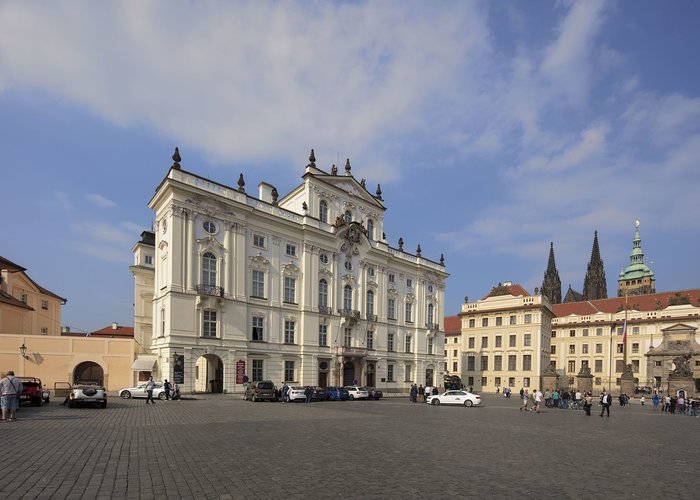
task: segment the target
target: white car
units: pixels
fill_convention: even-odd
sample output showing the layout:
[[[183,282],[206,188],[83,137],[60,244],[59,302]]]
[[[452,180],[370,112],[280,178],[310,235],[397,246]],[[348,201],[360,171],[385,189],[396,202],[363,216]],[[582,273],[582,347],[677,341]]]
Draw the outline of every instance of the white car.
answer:
[[[458,390],[450,390],[441,394],[428,396],[426,403],[433,405],[447,404],[448,405],[461,405],[469,407],[481,404],[481,397],[478,395],[470,393],[466,391]]]
[[[147,398],[146,382],[135,387],[130,388],[126,388],[119,390],[119,396],[124,399],[137,398]],[[162,383],[156,381],[153,393],[153,397],[162,400],[166,400],[166,394],[164,389]]]
[[[305,388],[300,386],[290,386],[287,393],[287,398],[289,402],[300,401],[305,401],[306,396],[305,395]]]
[[[78,381],[70,387],[68,404],[70,408],[73,408],[87,404],[98,404],[102,408],[107,408],[107,393],[105,388],[97,381]]]
[[[369,392],[365,389],[359,387],[353,386],[346,386],[345,389],[348,390],[350,400],[361,399],[369,399]]]

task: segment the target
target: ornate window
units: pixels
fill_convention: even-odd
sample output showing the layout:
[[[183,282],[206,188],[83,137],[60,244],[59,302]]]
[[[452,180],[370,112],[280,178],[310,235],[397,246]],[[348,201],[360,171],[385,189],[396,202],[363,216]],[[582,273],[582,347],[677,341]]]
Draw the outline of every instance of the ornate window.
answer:
[[[202,337],[217,337],[217,316],[216,311],[210,310],[204,310],[203,314]]]
[[[373,234],[374,236],[374,222],[372,219],[368,219],[367,222],[367,235],[370,240],[374,239]]]
[[[328,222],[328,205],[326,201],[322,199],[319,203],[319,220],[326,223]]]
[[[343,292],[343,309],[347,311],[353,310],[352,309],[352,287],[349,285],[345,285]]]
[[[295,321],[285,320],[284,323],[284,344],[294,344],[295,338]]]
[[[252,297],[265,298],[265,272],[260,270],[252,270]]]
[[[216,286],[216,264],[217,260],[215,256],[210,252],[205,252],[202,257],[202,284],[208,286]]]
[[[252,335],[251,339],[254,341],[264,341],[264,317],[254,316],[252,319]]]
[[[432,304],[428,304],[427,313],[427,323],[431,326],[434,322],[434,305]]]
[[[371,319],[374,315],[374,293],[372,290],[368,290],[366,296],[366,314],[368,319]]]
[[[323,278],[319,280],[319,308],[324,309],[328,307],[328,285],[327,280]]]
[[[352,222],[352,215],[350,211],[348,210],[346,210],[344,214],[344,221],[347,225],[348,224],[351,222]]]
[[[295,290],[296,292],[296,279],[291,277],[284,277],[284,302],[293,304],[296,303]]]

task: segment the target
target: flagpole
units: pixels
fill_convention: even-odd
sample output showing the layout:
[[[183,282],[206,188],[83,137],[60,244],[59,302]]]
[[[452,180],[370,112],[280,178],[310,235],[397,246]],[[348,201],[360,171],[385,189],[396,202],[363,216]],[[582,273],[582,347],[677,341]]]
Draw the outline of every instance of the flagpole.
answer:
[[[628,305],[628,295],[626,290],[625,295],[625,312],[623,328],[623,370],[627,363],[627,327]]]

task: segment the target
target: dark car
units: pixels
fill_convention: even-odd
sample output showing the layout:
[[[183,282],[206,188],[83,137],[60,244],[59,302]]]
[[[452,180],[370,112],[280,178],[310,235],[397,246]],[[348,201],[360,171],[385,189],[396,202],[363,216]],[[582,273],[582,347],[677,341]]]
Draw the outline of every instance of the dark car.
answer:
[[[256,381],[248,384],[245,393],[245,400],[250,400],[254,402],[267,400],[270,401],[277,401],[277,391],[272,381]]]
[[[344,401],[349,399],[349,395],[348,390],[342,387],[332,386],[326,388],[326,394],[327,400],[331,400],[335,401],[340,400]]]
[[[327,399],[326,396],[326,391],[324,388],[318,387],[313,387],[312,390],[312,400],[324,401]]]
[[[383,392],[379,389],[372,387],[366,387],[365,389],[368,391],[369,395],[369,399],[380,400],[383,396]]]

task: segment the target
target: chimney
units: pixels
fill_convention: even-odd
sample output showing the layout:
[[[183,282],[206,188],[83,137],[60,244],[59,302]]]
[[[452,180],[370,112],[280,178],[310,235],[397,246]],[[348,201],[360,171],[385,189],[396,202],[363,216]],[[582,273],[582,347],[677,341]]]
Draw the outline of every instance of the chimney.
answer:
[[[116,322],[112,322],[112,328],[113,330],[117,330],[118,328],[118,323]]]
[[[258,186],[259,190],[259,194],[258,198],[263,201],[268,203],[272,203],[272,189],[275,187],[265,182],[260,182]]]

